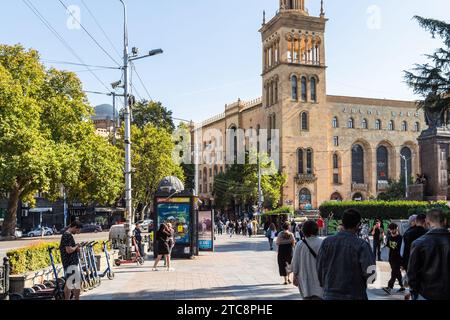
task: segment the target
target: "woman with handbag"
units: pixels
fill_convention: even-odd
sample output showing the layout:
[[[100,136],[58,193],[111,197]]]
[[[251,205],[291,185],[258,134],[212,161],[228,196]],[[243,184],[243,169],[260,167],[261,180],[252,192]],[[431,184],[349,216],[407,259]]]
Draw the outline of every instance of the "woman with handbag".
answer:
[[[276,234],[277,232],[275,224],[272,223],[266,231],[266,237],[268,238],[270,247],[270,250],[273,251],[273,249],[274,239],[276,238]]]
[[[292,263],[292,271],[294,275],[294,285],[298,287],[301,295],[304,300],[323,300],[323,288],[321,288],[318,276],[316,264],[317,257],[323,240],[318,237],[319,231],[319,227],[315,221],[308,221],[303,224],[303,229],[302,229],[304,236],[301,242],[298,243],[295,250]]]
[[[295,245],[295,239],[293,234],[289,230],[290,226],[289,222],[285,222],[283,226],[283,230],[278,234],[276,243],[278,247],[278,260],[280,276],[284,278],[285,281],[284,284],[287,285],[292,282],[289,277],[291,272],[290,268],[292,260],[293,253],[293,249]]]

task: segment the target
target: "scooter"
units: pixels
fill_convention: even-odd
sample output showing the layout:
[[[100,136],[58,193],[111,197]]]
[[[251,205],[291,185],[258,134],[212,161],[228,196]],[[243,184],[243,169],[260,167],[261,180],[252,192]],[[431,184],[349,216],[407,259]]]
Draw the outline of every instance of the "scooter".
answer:
[[[96,260],[95,253],[93,248],[97,243],[95,240],[94,242],[90,242],[87,246],[87,253],[90,265],[94,279],[95,287],[97,287],[101,285],[101,278],[99,275]]]
[[[82,267],[82,271],[84,272],[86,280],[88,284],[88,290],[92,290],[95,286],[94,276],[91,267],[90,269],[90,264],[87,255],[86,248],[88,244],[89,243],[81,243],[80,246],[80,252],[83,259]]]
[[[122,259],[117,259],[115,260],[115,264],[118,268],[119,267],[124,264],[132,264],[137,263],[138,266],[140,266],[144,265],[145,260],[144,259],[140,254],[140,252],[137,245],[135,237],[132,237],[132,242],[136,252],[132,253],[132,258],[129,260],[124,260],[122,256]]]
[[[83,266],[80,252],[78,252],[78,259],[79,261],[78,268],[79,266],[81,285],[81,289],[83,292],[87,292],[89,289],[89,283],[87,279],[86,275],[83,269]]]
[[[100,277],[103,278],[106,276],[107,276],[109,280],[113,280],[115,276],[110,264],[110,256],[108,250],[108,243],[110,243],[110,241],[106,241],[104,242],[103,243],[103,252],[104,250],[107,265],[107,269],[102,273],[99,274]]]

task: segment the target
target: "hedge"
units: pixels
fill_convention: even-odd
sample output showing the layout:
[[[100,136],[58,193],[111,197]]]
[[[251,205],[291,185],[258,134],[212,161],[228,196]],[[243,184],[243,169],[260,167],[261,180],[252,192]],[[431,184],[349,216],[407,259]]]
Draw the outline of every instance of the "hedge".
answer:
[[[51,265],[50,257],[48,251],[49,248],[54,248],[53,252],[53,256],[56,264],[61,264],[61,258],[59,249],[60,243],[58,242],[54,242],[50,243],[39,243],[23,248],[7,252],[7,256],[9,260],[11,269],[11,274],[16,275],[36,271],[50,267]],[[99,253],[102,252],[102,244],[99,243],[94,246],[95,253]]]
[[[319,207],[322,217],[327,218],[333,211],[335,219],[342,219],[343,214],[347,209],[354,208],[360,211],[364,219],[376,219],[376,218],[389,220],[396,219],[407,219],[414,214],[424,213],[433,208],[437,208],[442,209],[449,217],[450,213],[450,209],[445,201],[431,203],[420,201],[345,201],[343,202],[325,202]]]
[[[294,211],[293,207],[286,206],[288,207],[281,207],[277,209],[269,211],[263,213],[263,215],[276,215],[289,214],[293,214],[294,212]]]

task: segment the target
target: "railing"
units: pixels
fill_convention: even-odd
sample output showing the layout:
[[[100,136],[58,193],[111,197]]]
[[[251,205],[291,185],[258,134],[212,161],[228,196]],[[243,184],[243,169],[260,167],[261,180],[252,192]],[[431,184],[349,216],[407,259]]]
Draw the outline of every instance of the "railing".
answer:
[[[301,184],[314,182],[318,179],[317,178],[315,174],[298,174],[295,177],[295,181],[296,179],[297,183]]]
[[[221,113],[221,114],[215,116],[202,122],[201,126],[203,127],[218,121],[225,119],[225,113]]]
[[[368,184],[358,183],[352,183],[352,191],[355,192],[361,191],[362,192],[368,192],[369,187]]]

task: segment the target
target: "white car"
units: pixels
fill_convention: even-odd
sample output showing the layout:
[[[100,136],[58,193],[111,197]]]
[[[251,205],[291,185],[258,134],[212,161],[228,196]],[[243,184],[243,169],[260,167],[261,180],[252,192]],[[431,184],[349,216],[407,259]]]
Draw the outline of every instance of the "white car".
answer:
[[[30,237],[38,237],[49,236],[53,235],[53,231],[52,229],[47,227],[42,227],[44,228],[36,228],[35,230],[31,231],[27,234],[29,238]]]

